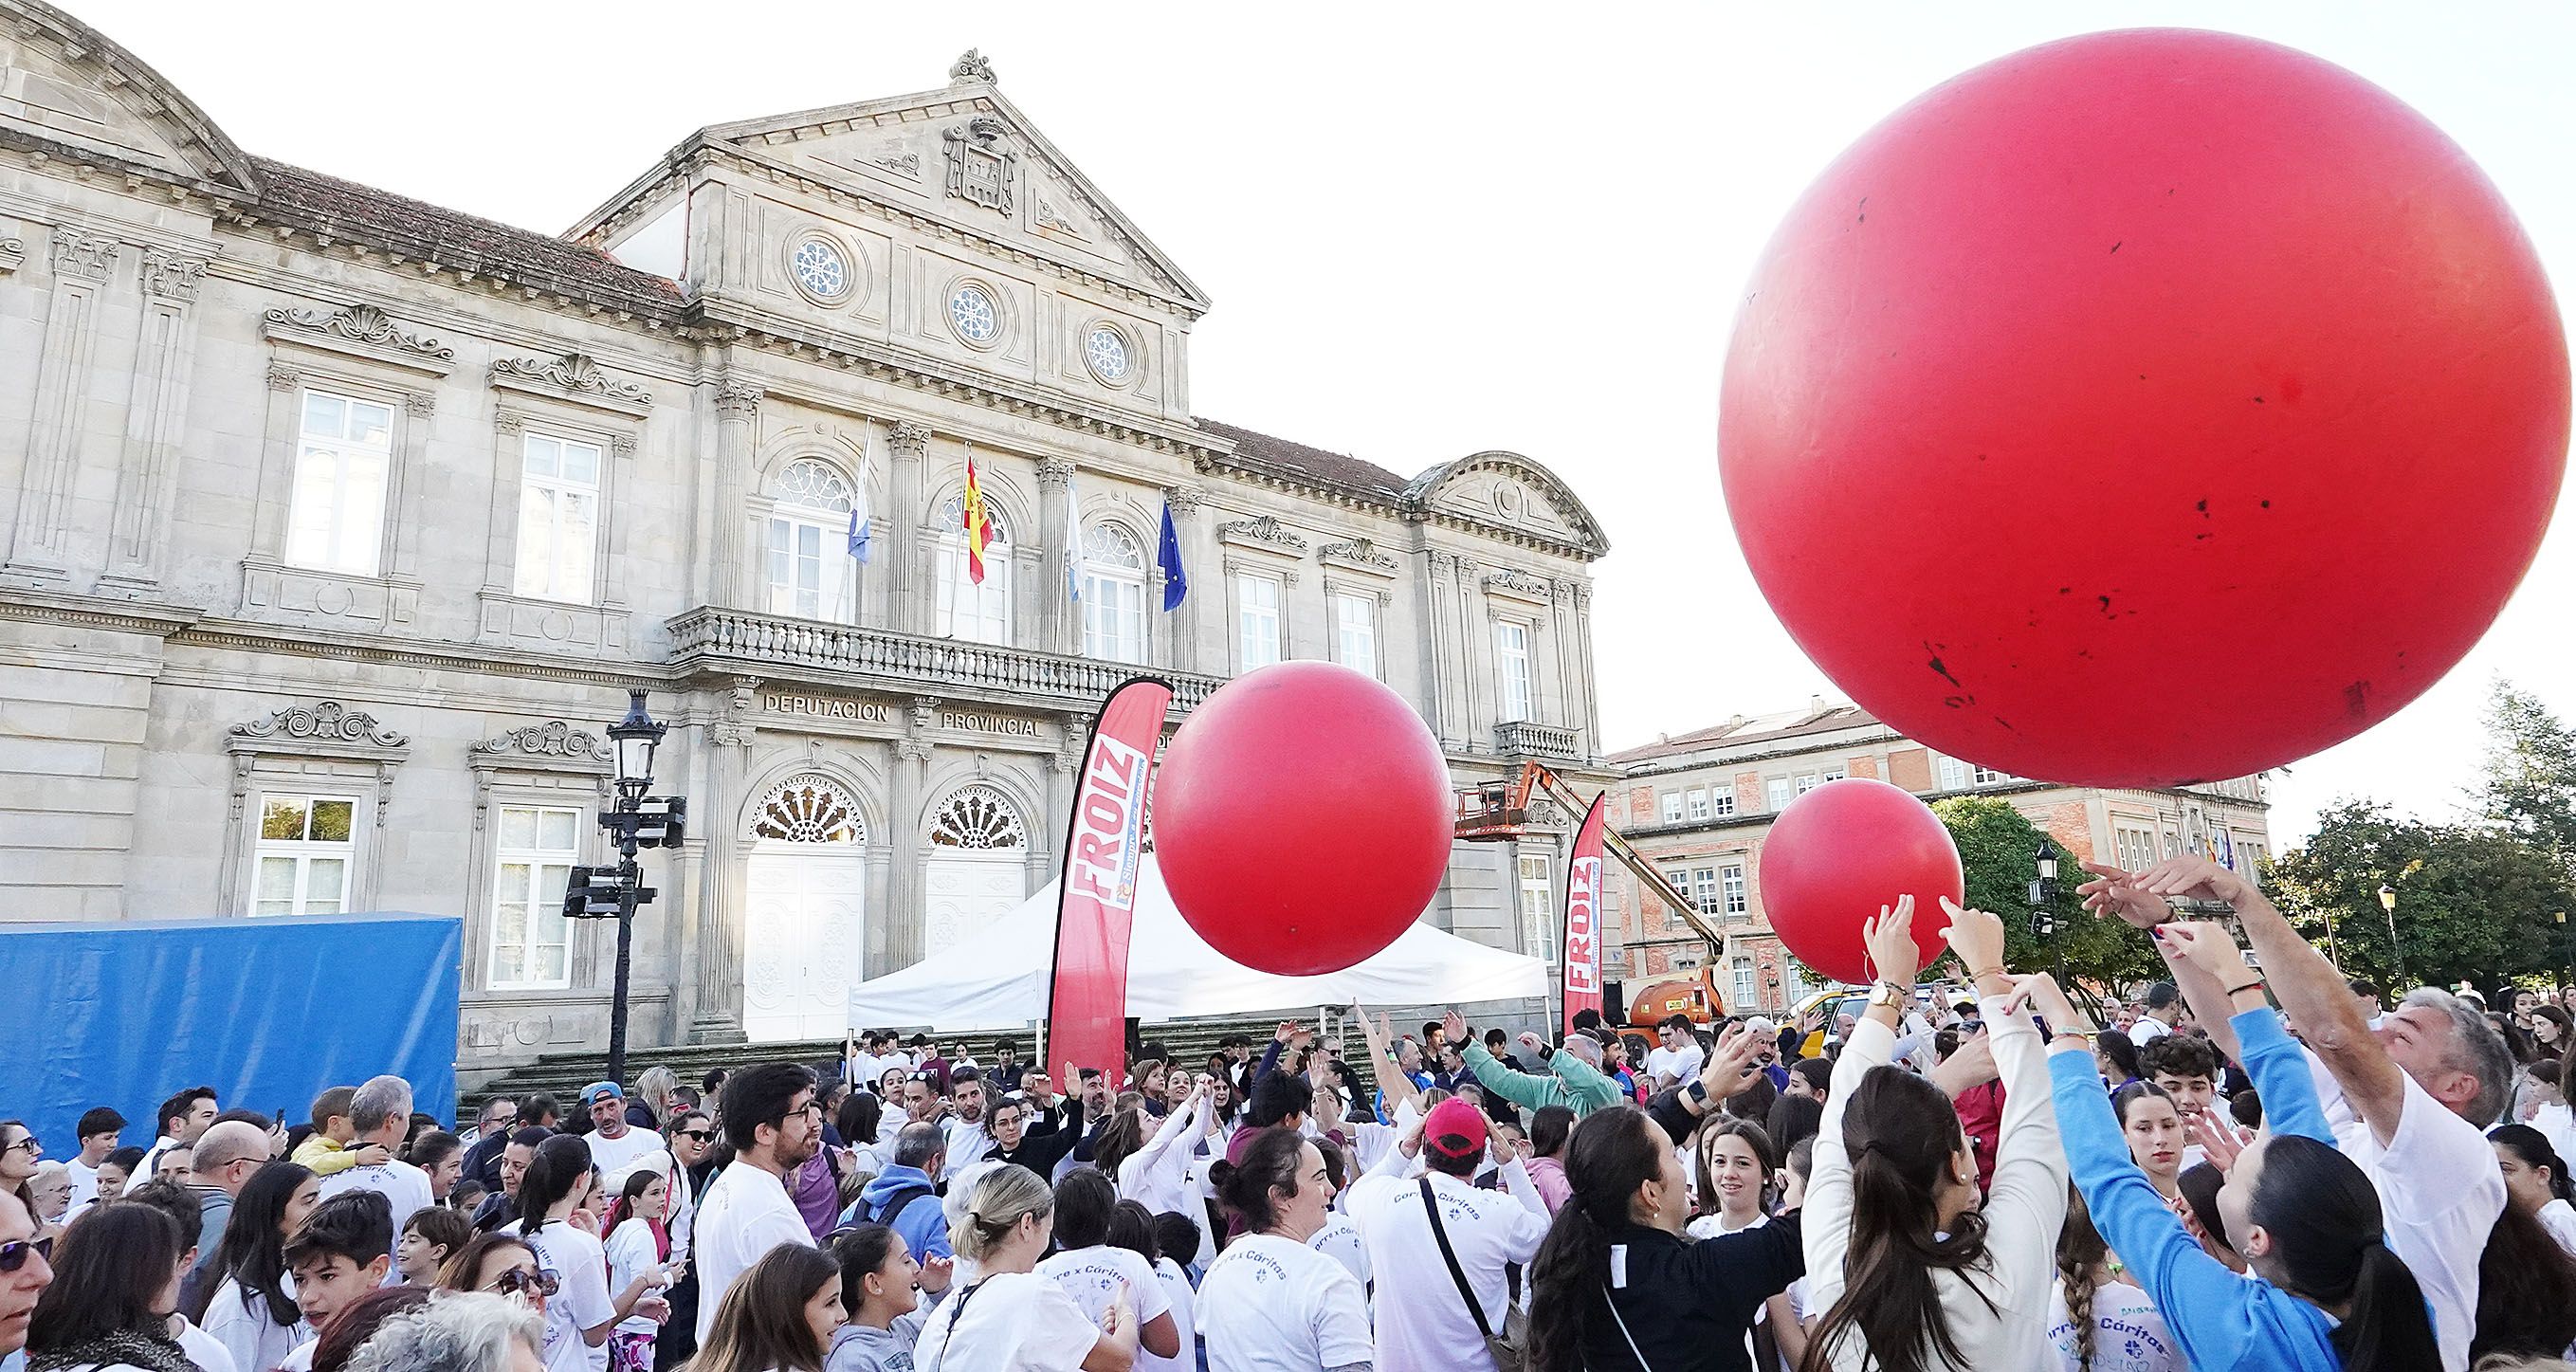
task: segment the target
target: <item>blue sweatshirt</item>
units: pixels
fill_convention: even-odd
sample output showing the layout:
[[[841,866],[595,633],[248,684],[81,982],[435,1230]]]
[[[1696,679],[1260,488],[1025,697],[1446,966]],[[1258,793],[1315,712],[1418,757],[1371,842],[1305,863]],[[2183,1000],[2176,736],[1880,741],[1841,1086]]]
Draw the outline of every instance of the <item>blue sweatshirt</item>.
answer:
[[[2072,1179],[2086,1200],[2095,1226],[2151,1299],[2196,1372],[2339,1372],[2341,1359],[2329,1342],[2333,1317],[2267,1282],[2241,1278],[2199,1248],[2132,1160],[2091,1053],[2055,1052],[2049,1062],[2059,1128]],[[2239,1014],[2231,1021],[2274,1135],[2299,1134],[2333,1145],[2305,1059],[2268,1008]]]
[[[952,1256],[947,1223],[940,1197],[934,1192],[907,1203],[901,1212],[886,1221],[903,1239],[916,1261]],[[933,1185],[921,1168],[891,1164],[864,1186],[860,1199],[844,1212],[840,1223],[853,1224],[893,1198],[900,1191]]]

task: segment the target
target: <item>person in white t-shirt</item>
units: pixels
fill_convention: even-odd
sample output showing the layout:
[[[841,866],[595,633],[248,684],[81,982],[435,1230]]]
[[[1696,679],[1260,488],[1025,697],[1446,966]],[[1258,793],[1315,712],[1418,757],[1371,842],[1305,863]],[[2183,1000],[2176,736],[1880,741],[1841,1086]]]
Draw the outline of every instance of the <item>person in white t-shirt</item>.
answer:
[[[1506,1191],[1479,1190],[1470,1181],[1487,1159],[1489,1134],[1484,1115],[1476,1107],[1456,1098],[1440,1102],[1370,1173],[1355,1182],[1344,1207],[1359,1226],[1377,1283],[1374,1317],[1378,1356],[1388,1368],[1439,1367],[1465,1372],[1493,1372],[1478,1324],[1436,1240],[1433,1214],[1477,1301],[1485,1329],[1501,1332],[1509,1300],[1506,1267],[1531,1262],[1547,1232],[1549,1217],[1519,1158],[1510,1159],[1499,1168]],[[1418,1153],[1430,1169],[1419,1180],[1403,1176]]]
[[[295,1298],[309,1336],[278,1365],[287,1372],[309,1372],[320,1332],[348,1306],[384,1285],[392,1265],[393,1230],[386,1201],[380,1193],[360,1191],[323,1201],[296,1231],[284,1249],[284,1258],[295,1281]]]
[[[1705,1061],[1705,1052],[1693,1031],[1692,1022],[1685,1016],[1676,1014],[1666,1018],[1659,1027],[1660,1045],[1646,1054],[1645,1069],[1659,1091],[1691,1080],[1698,1075]]]
[[[725,1294],[737,1278],[770,1249],[784,1243],[814,1247],[814,1237],[788,1195],[784,1178],[804,1165],[821,1145],[821,1120],[813,1073],[799,1065],[781,1062],[758,1065],[727,1076],[717,1107],[735,1156],[700,1196],[690,1239],[699,1279],[697,1337],[702,1347]]]
[[[627,1101],[621,1088],[615,1082],[601,1081],[584,1088],[579,1099],[593,1122],[593,1130],[584,1137],[595,1167],[605,1176],[622,1176],[630,1162],[662,1148],[663,1140],[653,1131],[633,1126],[627,1119]]]
[[[1168,1300],[1149,1260],[1132,1251],[1108,1245],[1108,1230],[1120,1197],[1106,1175],[1095,1168],[1077,1167],[1055,1185],[1054,1235],[1059,1251],[1036,1264],[1035,1274],[1057,1282],[1093,1322],[1123,1298],[1135,1312],[1141,1350],[1157,1358],[1172,1359],[1180,1352],[1180,1337]]]
[[[2093,1225],[2081,1195],[2072,1195],[2057,1247],[2056,1309],[2048,1329],[2062,1372],[2185,1372],[2189,1363],[2145,1290],[2114,1275],[2107,1246]]]
[[[1311,1246],[1327,1222],[1334,1193],[1320,1149],[1289,1130],[1264,1130],[1223,1175],[1219,1186],[1228,1207],[1242,1217],[1248,1231],[1212,1262],[1198,1290],[1197,1313],[1211,1372],[1331,1372],[1371,1366],[1377,1357],[1362,1286],[1340,1263]]]
[[[1132,1372],[1139,1349],[1138,1330],[1131,1292],[1121,1288],[1097,1324],[1055,1280],[1034,1272],[1053,1232],[1054,1194],[1043,1179],[1017,1164],[991,1167],[974,1182],[951,1233],[961,1273],[971,1264],[976,1275],[970,1284],[953,1290],[925,1323],[913,1355],[919,1372]]]
[[[2133,1044],[2141,1048],[2170,1033],[2184,1012],[2182,999],[2176,986],[2170,982],[2158,982],[2149,988],[2142,1013],[2129,1030]]]
[[[119,1146],[119,1136],[128,1121],[112,1108],[96,1107],[87,1111],[80,1117],[77,1127],[78,1152],[65,1162],[71,1185],[69,1205],[74,1213],[99,1197],[97,1170]]]
[[[298,1312],[292,1275],[282,1258],[282,1247],[318,1206],[321,1180],[300,1164],[276,1160],[260,1167],[242,1187],[211,1258],[200,1268],[192,1318],[227,1350],[238,1368],[266,1370],[277,1368],[296,1345],[313,1335]]]
[[[520,1220],[502,1232],[519,1234],[536,1254],[541,1270],[557,1278],[558,1292],[548,1301],[548,1372],[607,1372],[610,1336],[620,1322],[637,1315],[656,1322],[669,1316],[668,1303],[658,1294],[675,1276],[663,1263],[644,1264],[619,1290],[611,1291],[606,1250],[594,1230],[597,1220],[584,1208],[591,1199],[593,1172],[587,1147],[577,1137],[558,1135],[539,1145],[523,1177],[518,1195]]]
[[[2489,1138],[2496,1155],[2511,1205],[2534,1216],[2562,1247],[2576,1255],[2576,1195],[2565,1160],[2548,1137],[2529,1125],[2504,1125],[2490,1131]]]
[[[610,1290],[624,1289],[657,1268],[676,1281],[679,1273],[667,1222],[671,1192],[667,1155],[654,1155],[662,1158],[666,1166],[641,1165],[630,1169],[602,1222]],[[648,1314],[632,1314],[619,1324],[609,1343],[610,1367],[618,1372],[649,1372],[654,1364],[654,1344],[664,1322]]]
[[[353,1166],[324,1178],[321,1194],[325,1201],[357,1190],[383,1194],[392,1213],[393,1234],[398,1235],[411,1214],[434,1203],[429,1175],[406,1161],[391,1157],[381,1164]],[[409,1084],[398,1076],[384,1075],[369,1079],[354,1092],[348,1111],[357,1134],[355,1146],[380,1145],[390,1154],[401,1149],[409,1127],[413,1095]]]

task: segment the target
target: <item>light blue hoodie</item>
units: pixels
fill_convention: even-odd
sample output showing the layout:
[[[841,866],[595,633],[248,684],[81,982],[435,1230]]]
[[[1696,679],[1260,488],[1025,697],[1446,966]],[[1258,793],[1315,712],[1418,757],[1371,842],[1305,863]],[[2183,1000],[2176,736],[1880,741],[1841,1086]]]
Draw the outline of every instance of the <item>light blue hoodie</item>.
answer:
[[[952,1255],[944,1210],[936,1193],[910,1203],[892,1219],[891,1226],[903,1239],[916,1262]],[[859,1199],[841,1215],[843,1225],[858,1223],[901,1190],[933,1186],[927,1174],[917,1167],[891,1164],[866,1184]]]

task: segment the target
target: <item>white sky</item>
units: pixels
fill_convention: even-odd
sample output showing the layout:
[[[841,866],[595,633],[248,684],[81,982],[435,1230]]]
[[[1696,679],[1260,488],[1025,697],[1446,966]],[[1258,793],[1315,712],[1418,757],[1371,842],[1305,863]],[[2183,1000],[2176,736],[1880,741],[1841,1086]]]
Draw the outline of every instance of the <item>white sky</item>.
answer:
[[[1008,96],[1219,303],[1194,335],[1196,411],[1364,457],[1406,474],[1485,447],[1524,451],[1564,475],[1607,526],[1615,552],[1597,568],[1596,637],[1606,743],[1621,746],[1834,692],[1788,639],[1754,589],[1724,517],[1714,457],[1716,388],[1733,300],[1780,213],[1834,154],[1883,115],[1948,75],[2030,44],[2091,29],[2170,24],[2232,29],[2300,47],[2358,71],[2416,106],[2467,148],[2514,204],[2558,282],[2576,281],[2576,202],[2565,151],[2576,134],[2576,6],[2553,3],[1898,3],[1605,5],[1575,24],[1562,4],[816,4],[347,3],[343,0],[56,0],[156,66],[248,150],[531,228],[557,233],[701,125],[939,87],[958,51],[980,46]],[[2429,815],[2454,807],[2477,762],[2479,702],[2499,672],[2576,716],[2576,520],[2563,512],[2521,592],[2477,651],[2424,699],[2363,737],[2275,776],[2275,841],[2293,842],[2336,795],[2365,793]],[[2227,671],[2230,641],[2180,651],[2178,669]]]

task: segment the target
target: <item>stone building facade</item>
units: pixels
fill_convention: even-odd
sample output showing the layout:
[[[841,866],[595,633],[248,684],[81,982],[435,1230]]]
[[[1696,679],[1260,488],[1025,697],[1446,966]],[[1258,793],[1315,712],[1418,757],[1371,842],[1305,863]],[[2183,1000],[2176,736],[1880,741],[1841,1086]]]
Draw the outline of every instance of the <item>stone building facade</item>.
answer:
[[[568,867],[601,859],[606,726],[637,687],[670,725],[653,790],[690,799],[686,847],[647,858],[659,897],[636,927],[635,1043],[838,1035],[847,985],[960,943],[1051,878],[1088,710],[1137,670],[1175,682],[1175,722],[1228,676],[1282,658],[1332,658],[1374,673],[1422,710],[1466,785],[1539,757],[1598,782],[1588,568],[1608,544],[1576,495],[1535,460],[1499,451],[1418,464],[1418,476],[1190,414],[1188,339],[1210,299],[998,92],[990,64],[969,53],[940,90],[699,130],[561,237],[522,231],[247,154],[131,52],[44,4],[0,0],[0,918],[26,921],[430,911],[464,919],[464,1065],[493,1068],[604,1038],[614,929],[557,914]],[[1492,944],[1553,954],[1531,911],[1553,905],[1562,833],[1465,847],[1427,919]],[[969,576],[958,509],[970,462],[996,525],[983,582]],[[1168,613],[1159,547],[1168,510],[1187,595]]]
[[[1847,776],[1881,779],[1930,800],[1982,793],[2007,801],[2053,839],[2064,854],[2061,880],[2081,879],[2076,863],[2104,860],[2133,871],[2181,851],[2211,853],[2251,878],[2272,850],[2262,779],[2244,778],[2178,789],[2142,790],[2079,788],[2026,780],[1947,756],[1903,736],[1857,707],[1814,698],[1806,708],[1726,723],[1609,754],[1622,779],[1613,785],[1607,819],[1724,931],[1738,934],[1729,965],[1711,970],[1728,1002],[1778,1013],[1811,988],[1767,921],[1759,875],[1761,848],[1775,815],[1798,795]],[[1636,880],[1614,866],[1605,891],[1610,925],[1604,946],[1618,950],[1610,970],[1633,988],[1702,969],[1707,946],[1674,911],[1640,894]]]

